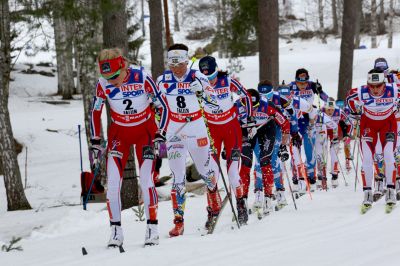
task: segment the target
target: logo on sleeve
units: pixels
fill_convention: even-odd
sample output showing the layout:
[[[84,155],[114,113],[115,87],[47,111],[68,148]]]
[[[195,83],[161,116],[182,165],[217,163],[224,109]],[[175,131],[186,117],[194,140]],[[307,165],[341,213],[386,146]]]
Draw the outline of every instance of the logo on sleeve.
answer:
[[[208,142],[208,138],[206,137],[202,138],[197,139],[197,141],[198,147],[203,147],[207,146]]]

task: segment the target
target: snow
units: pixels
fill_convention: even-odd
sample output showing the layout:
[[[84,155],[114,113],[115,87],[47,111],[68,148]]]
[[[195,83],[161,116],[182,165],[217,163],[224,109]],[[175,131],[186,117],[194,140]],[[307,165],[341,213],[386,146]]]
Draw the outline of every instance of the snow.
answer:
[[[349,186],[345,187],[342,179],[339,188],[327,192],[321,191],[314,192],[312,201],[308,195],[299,199],[295,210],[288,191],[286,195],[289,205],[282,210],[274,213],[260,221],[252,215],[247,226],[232,230],[233,223],[230,207],[226,206],[214,235],[201,236],[197,229],[204,224],[206,217],[206,196],[196,196],[188,198],[186,206],[185,233],[182,237],[171,239],[167,237],[172,225],[173,216],[170,202],[159,202],[159,218],[160,246],[142,248],[146,223],[137,221],[133,211],[129,209],[122,213],[126,253],[121,254],[116,250],[107,250],[105,246],[109,236],[108,215],[104,204],[90,204],[86,213],[81,206],[66,206],[80,203],[80,169],[77,124],[84,125],[82,101],[78,97],[67,105],[53,105],[42,103],[44,99],[59,99],[53,95],[57,90],[57,78],[19,73],[28,66],[19,63],[11,76],[15,79],[11,84],[9,105],[14,135],[28,150],[28,185],[25,192],[33,209],[28,211],[6,212],[6,197],[3,181],[0,177],[0,245],[8,243],[13,236],[21,236],[22,252],[0,252],[0,265],[123,265],[134,263],[138,265],[297,265],[396,265],[400,232],[396,229],[400,222],[400,210],[396,209],[390,214],[384,214],[384,200],[379,201],[366,215],[360,215],[359,208],[362,198],[361,185],[354,191],[354,171],[346,176]],[[311,78],[319,80],[329,95],[336,96],[339,59],[340,39],[329,38],[327,46],[314,39],[306,41],[295,40],[291,43],[280,42],[280,78],[290,83],[297,68],[304,67],[310,71]],[[365,83],[367,71],[372,68],[374,59],[382,56],[388,59],[389,66],[396,69],[400,64],[400,34],[395,34],[393,49],[386,49],[383,38],[378,49],[355,50],[353,87]],[[245,69],[237,75],[247,88],[256,87],[258,79],[258,56],[240,58]],[[89,168],[87,145],[83,141],[83,157],[85,171]],[[18,158],[23,180],[24,180],[25,150]],[[149,48],[146,42],[141,52],[146,55],[145,66],[149,66]],[[164,162],[161,175],[168,174],[168,162]],[[226,68],[228,59],[219,59],[220,68]],[[85,245],[89,255],[83,257],[80,250]],[[51,52],[38,57],[52,59]],[[363,41],[369,47],[369,38],[364,36]],[[53,68],[39,68],[35,65],[36,70],[44,69],[49,72]],[[176,40],[184,41],[182,32]],[[250,192],[249,204],[253,202],[253,196]],[[170,188],[165,187],[161,189],[165,194]],[[45,129],[58,130],[58,134]]]

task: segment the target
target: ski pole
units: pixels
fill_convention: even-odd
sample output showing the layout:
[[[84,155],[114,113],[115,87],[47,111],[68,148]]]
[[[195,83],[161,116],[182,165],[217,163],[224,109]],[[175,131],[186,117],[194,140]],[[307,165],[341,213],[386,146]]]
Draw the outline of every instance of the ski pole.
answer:
[[[282,162],[283,164],[283,165],[285,172],[286,177],[289,188],[292,198],[293,203],[296,211],[297,211],[297,207],[294,195],[293,196],[293,191],[291,185],[290,186],[290,181],[288,175],[287,169],[286,166],[286,162]]]
[[[227,192],[228,199],[231,206],[231,209],[233,213],[238,229],[240,229],[240,225],[238,219],[238,218],[234,209],[233,203],[232,201],[231,194],[227,185],[222,169],[218,159],[220,158],[216,158],[216,163],[218,166],[219,171],[225,188]],[[213,139],[212,139],[208,125],[208,122],[205,116],[204,111],[201,105],[201,101],[199,96],[198,99],[198,101],[200,110],[207,130],[208,137],[210,140],[210,145],[214,155],[217,155],[216,149],[215,148]]]
[[[334,146],[333,144],[331,148],[333,148],[335,152],[337,160],[338,160],[338,162],[343,178],[345,182],[345,186],[349,186],[348,185],[347,181],[344,175],[343,169],[339,158],[338,156],[338,152]]]
[[[81,126],[79,123],[78,128],[79,143],[80,155],[80,164],[81,174],[83,171],[83,167],[82,152],[81,134]]]

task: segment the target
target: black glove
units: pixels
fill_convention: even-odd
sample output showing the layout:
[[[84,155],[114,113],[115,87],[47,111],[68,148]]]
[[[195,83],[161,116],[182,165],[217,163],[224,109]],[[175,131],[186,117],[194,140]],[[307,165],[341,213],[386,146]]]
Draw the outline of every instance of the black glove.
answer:
[[[292,133],[291,136],[292,145],[298,148],[299,150],[302,144],[302,140],[299,134],[297,133],[299,132],[294,132],[296,133]]]
[[[312,84],[312,88],[319,94],[323,93],[322,92],[322,87],[320,83],[318,82],[313,82]]]
[[[286,145],[281,144],[279,149],[278,156],[279,158],[280,156],[281,161],[284,162],[288,160],[289,158],[289,151],[288,153]]]
[[[221,153],[221,155],[222,159],[226,160],[226,151],[224,148]]]
[[[101,155],[104,151],[104,149],[101,145],[101,139],[92,139],[90,140],[91,162],[91,167],[92,171],[99,168]]]
[[[331,142],[332,145],[335,145],[339,143],[339,139],[336,137],[332,139]]]

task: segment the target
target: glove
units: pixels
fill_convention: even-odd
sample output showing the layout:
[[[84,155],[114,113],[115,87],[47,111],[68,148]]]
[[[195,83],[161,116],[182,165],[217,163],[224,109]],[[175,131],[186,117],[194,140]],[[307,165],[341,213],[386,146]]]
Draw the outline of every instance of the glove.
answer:
[[[336,137],[331,140],[331,144],[332,146],[338,144],[339,143],[339,139]]]
[[[101,139],[91,139],[90,141],[91,161],[91,168],[93,172],[95,169],[99,169],[100,163],[100,158],[104,151],[104,149],[101,145]]]
[[[257,134],[257,129],[255,127],[251,127],[249,128],[248,129],[248,138],[251,139]]]
[[[280,157],[281,161],[284,162],[288,160],[289,158],[289,153],[288,153],[286,145],[282,145],[281,143],[278,154],[278,157]]]
[[[322,92],[322,87],[320,83],[318,82],[312,83],[314,85],[312,85],[318,94],[321,94]]]
[[[224,148],[221,153],[221,155],[222,159],[226,160],[226,151]]]
[[[196,78],[195,80],[190,83],[190,87],[189,88],[192,92],[196,92],[197,95],[197,92],[201,92],[202,94],[203,90],[203,85],[202,87],[200,80]]]
[[[299,134],[297,133],[299,132],[296,132],[291,134],[292,145],[298,148],[299,150],[302,144],[302,140]]]
[[[155,150],[156,150],[158,154],[158,152],[160,148],[161,143],[166,142],[166,138],[165,135],[166,135],[165,131],[157,131],[153,140]]]

